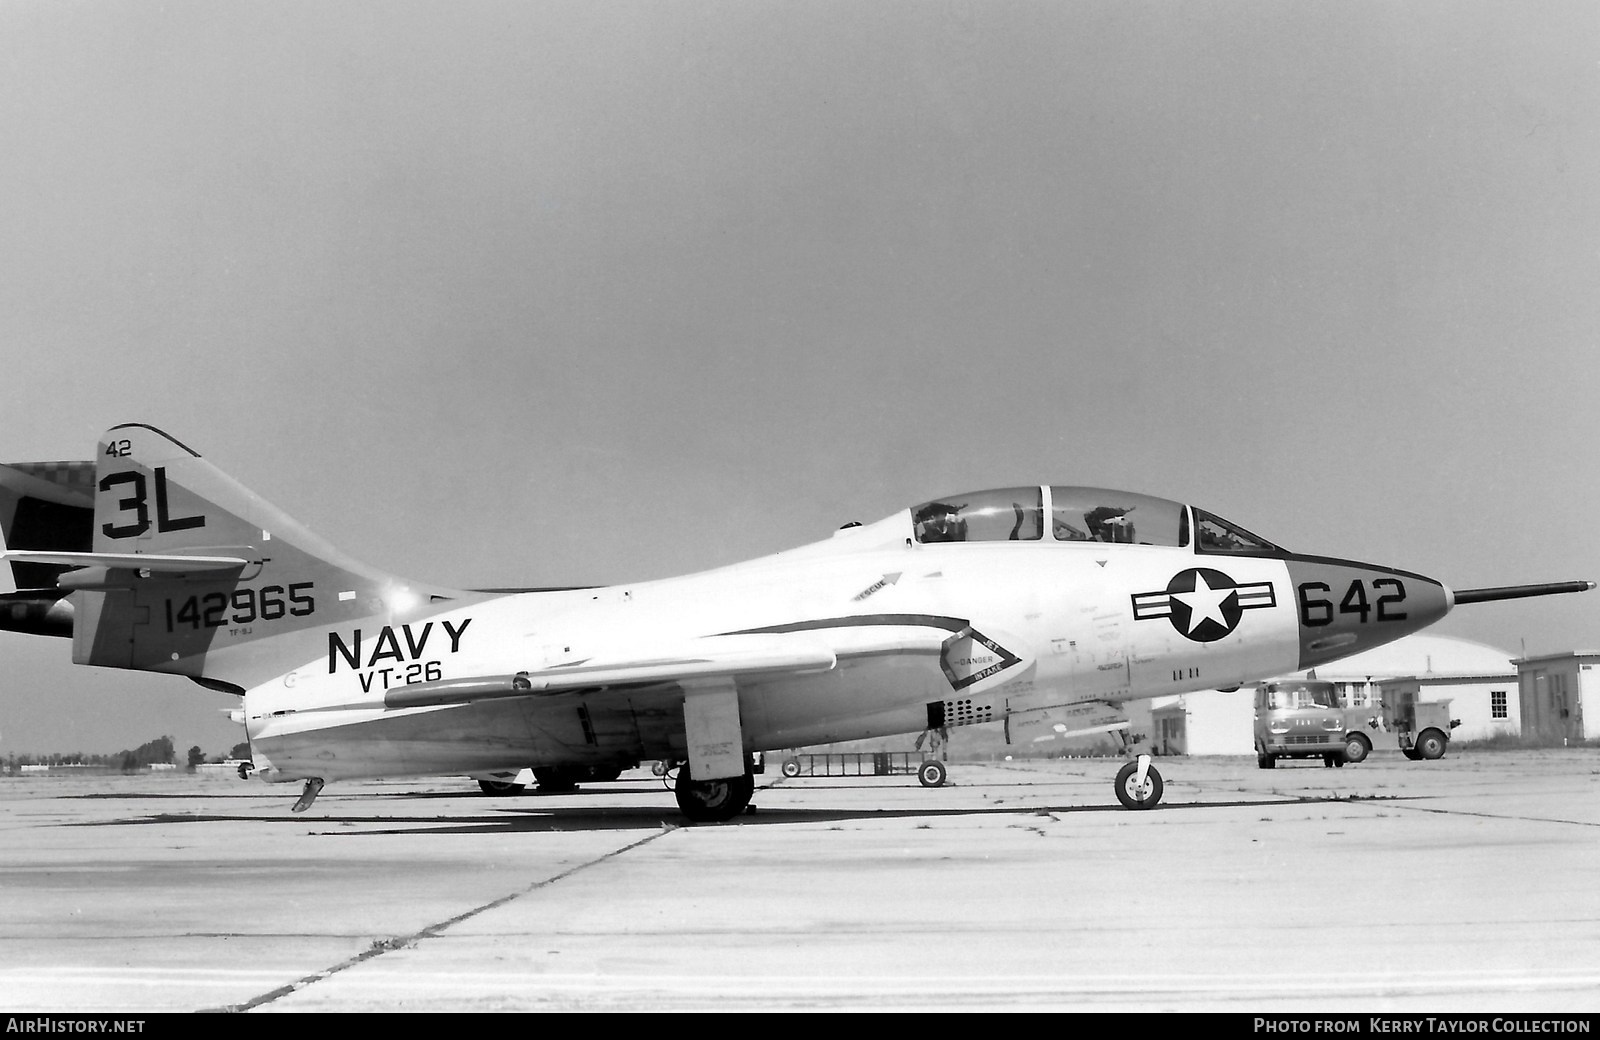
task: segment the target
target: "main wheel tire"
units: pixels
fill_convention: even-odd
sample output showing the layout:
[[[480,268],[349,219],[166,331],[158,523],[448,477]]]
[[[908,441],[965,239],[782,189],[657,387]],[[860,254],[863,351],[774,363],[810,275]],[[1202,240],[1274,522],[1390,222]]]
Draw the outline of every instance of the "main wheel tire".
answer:
[[[1422,754],[1414,747],[1410,748],[1402,748],[1402,754],[1409,760],[1414,761],[1418,761],[1422,760]]]
[[[1448,739],[1436,729],[1426,729],[1419,735],[1416,745],[1416,749],[1421,759],[1428,760],[1436,760],[1444,756]]]
[[[1275,766],[1275,756],[1267,754],[1258,754],[1258,768],[1263,769],[1273,769]]]
[[[791,778],[797,777],[801,774],[802,768],[798,759],[792,757],[784,760],[781,767],[781,772],[784,777]]]
[[[1164,787],[1160,774],[1153,765],[1146,769],[1145,783],[1142,788],[1135,786],[1134,779],[1138,766],[1137,762],[1128,762],[1119,770],[1115,782],[1115,789],[1118,799],[1124,807],[1131,809],[1148,809],[1159,803]]]
[[[1352,734],[1347,737],[1344,752],[1344,761],[1351,763],[1359,763],[1365,760],[1370,752],[1371,748],[1365,737],[1358,734]]]
[[[937,760],[925,760],[919,767],[917,773],[918,780],[921,785],[928,788],[940,787],[946,782],[947,772],[945,765]]]
[[[483,794],[493,796],[502,796],[519,794],[525,791],[525,785],[509,781],[502,781],[479,779],[478,783]]]
[[[692,779],[687,763],[679,771],[675,787],[675,796],[681,812],[693,822],[727,822],[743,812],[753,795],[753,776],[748,773],[738,777],[699,781]]]

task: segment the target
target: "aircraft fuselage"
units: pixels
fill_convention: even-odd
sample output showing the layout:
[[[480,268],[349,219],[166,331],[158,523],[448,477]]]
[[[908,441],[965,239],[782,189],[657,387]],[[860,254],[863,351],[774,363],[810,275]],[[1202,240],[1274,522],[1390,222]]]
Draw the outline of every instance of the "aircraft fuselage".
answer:
[[[278,780],[518,768],[533,762],[672,758],[686,755],[683,718],[664,681],[610,682],[523,697],[409,705],[407,693],[459,677],[544,672],[608,661],[648,662],[652,646],[665,658],[699,641],[766,635],[835,655],[833,666],[743,676],[736,685],[744,751],[763,751],[997,720],[1029,711],[1234,686],[1385,642],[1437,620],[1449,607],[1447,590],[1428,578],[1378,567],[1301,557],[1204,554],[1188,547],[1068,541],[920,542],[909,511],[801,549],[690,576],[602,588],[501,595],[434,612],[403,613],[329,632],[327,652],[248,692],[245,711],[252,743]]]

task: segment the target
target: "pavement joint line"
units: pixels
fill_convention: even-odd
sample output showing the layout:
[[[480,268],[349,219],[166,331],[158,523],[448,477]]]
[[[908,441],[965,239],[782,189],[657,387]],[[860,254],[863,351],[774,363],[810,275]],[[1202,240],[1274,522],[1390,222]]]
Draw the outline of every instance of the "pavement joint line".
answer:
[[[1450,816],[1462,816],[1501,820],[1515,820],[1525,822],[1533,822],[1566,824],[1584,827],[1600,827],[1600,822],[1519,815],[1510,815],[1477,811],[1438,808],[1426,806],[1405,804],[1401,802],[1389,803],[1395,807],[1409,809],[1413,811]]]
[[[450,918],[425,927],[407,936],[378,940],[366,950],[331,967],[311,973],[280,987],[241,1003],[203,1010],[226,1012],[245,1012],[264,1005],[388,952],[409,947],[423,940],[434,937],[453,926],[568,878],[579,872],[630,852],[658,839],[683,829],[678,825],[664,824],[661,830],[512,892]]]

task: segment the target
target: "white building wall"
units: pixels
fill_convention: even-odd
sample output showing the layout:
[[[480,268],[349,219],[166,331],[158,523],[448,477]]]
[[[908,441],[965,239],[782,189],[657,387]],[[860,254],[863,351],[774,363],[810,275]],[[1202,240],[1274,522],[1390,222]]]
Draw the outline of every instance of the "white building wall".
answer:
[[[1450,700],[1450,718],[1460,720],[1462,724],[1451,733],[1452,740],[1483,740],[1495,737],[1515,737],[1521,732],[1521,710],[1516,675],[1509,675],[1482,682],[1468,683],[1422,683],[1421,697],[1424,701]],[[1502,693],[1506,711],[1506,718],[1494,718],[1493,713],[1493,695],[1497,692]]]
[[[1236,692],[1205,691],[1153,699],[1150,706],[1151,724],[1148,730],[1157,749],[1161,749],[1159,719],[1175,712],[1183,713],[1185,734],[1183,753],[1190,755],[1253,755],[1253,733],[1254,711],[1252,690],[1246,687]]]
[[[1184,696],[1189,735],[1190,754],[1205,755],[1248,755],[1254,752],[1253,742],[1254,706],[1252,688],[1246,687],[1232,693],[1205,691]]]
[[[1600,669],[1593,663],[1580,664],[1579,680],[1581,709],[1583,714],[1582,725],[1582,737],[1586,740],[1600,739]]]

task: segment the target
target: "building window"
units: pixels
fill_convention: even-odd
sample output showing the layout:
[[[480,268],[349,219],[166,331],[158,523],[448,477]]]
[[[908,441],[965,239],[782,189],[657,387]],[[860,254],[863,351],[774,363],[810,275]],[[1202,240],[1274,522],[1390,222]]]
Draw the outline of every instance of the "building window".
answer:
[[[1508,715],[1506,691],[1491,691],[1491,718],[1496,719],[1506,719]]]

